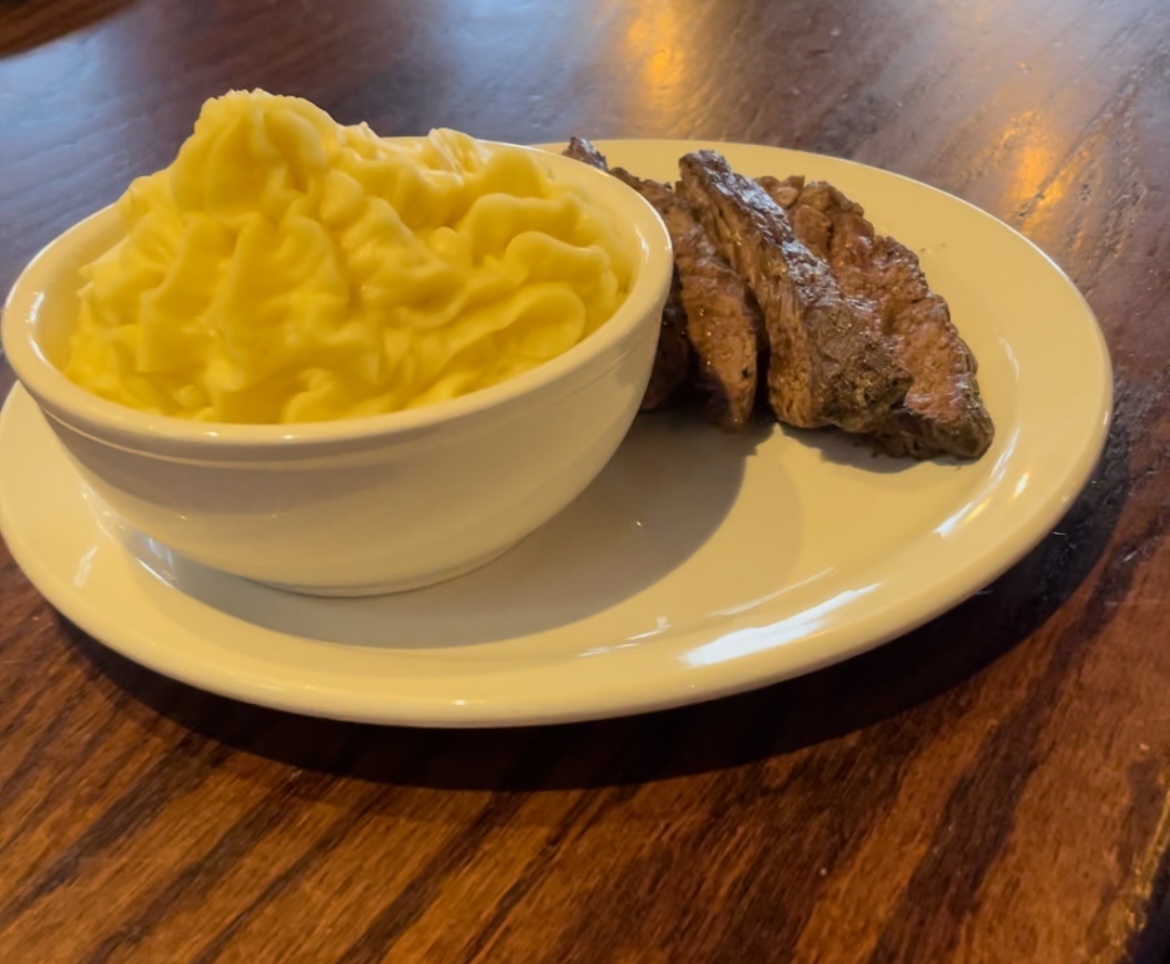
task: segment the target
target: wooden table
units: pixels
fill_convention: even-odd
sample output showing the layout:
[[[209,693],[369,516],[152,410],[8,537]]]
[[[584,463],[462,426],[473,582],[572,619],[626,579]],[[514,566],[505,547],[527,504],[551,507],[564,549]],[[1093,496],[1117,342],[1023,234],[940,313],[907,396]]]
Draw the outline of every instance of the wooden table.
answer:
[[[317,722],[235,704],[162,679],[110,653],[59,618],[0,549],[0,949],[4,962],[208,961],[999,962],[1163,961],[1170,952],[1170,541],[1170,375],[1170,5],[1158,0],[1017,0],[1013,2],[685,0],[299,0],[3,0],[0,4],[0,287],[56,232],[117,196],[131,177],[167,164],[206,97],[249,85],[308,96],[346,122],[368,119],[381,133],[415,133],[441,124],[520,143],[590,136],[679,136],[771,143],[851,157],[938,185],[996,214],[1045,248],[1083,289],[1107,332],[1118,376],[1116,422],[1095,479],[1057,531],[991,589],[930,626],[847,664],[739,698],[638,719],[524,731],[428,732]]]

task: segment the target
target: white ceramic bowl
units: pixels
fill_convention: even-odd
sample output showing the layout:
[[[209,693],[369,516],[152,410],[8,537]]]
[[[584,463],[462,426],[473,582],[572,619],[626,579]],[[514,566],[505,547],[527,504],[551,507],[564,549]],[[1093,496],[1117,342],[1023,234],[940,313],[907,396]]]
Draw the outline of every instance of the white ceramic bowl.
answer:
[[[564,355],[505,383],[429,407],[365,418],[298,425],[207,424],[151,415],[96,397],[67,379],[56,366],[64,359],[77,310],[78,269],[114,243],[122,226],[109,207],[76,225],[45,248],[20,276],[6,303],[2,325],[3,347],[16,374],[93,490],[135,529],[202,564],[251,579],[313,594],[364,595],[423,586],[469,571],[506,551],[565,507],[593,480],[618,447],[634,418],[649,376],[672,270],[670,240],[653,208],[620,181],[573,160],[539,151],[541,161],[558,181],[582,188],[615,219],[627,244],[639,254],[636,279],[627,300],[610,320]]]

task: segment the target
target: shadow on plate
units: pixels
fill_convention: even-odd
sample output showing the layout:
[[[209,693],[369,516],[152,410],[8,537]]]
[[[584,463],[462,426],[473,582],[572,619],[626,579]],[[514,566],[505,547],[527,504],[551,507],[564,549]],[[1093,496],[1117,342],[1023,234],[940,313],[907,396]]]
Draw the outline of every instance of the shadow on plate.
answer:
[[[501,559],[457,580],[415,592],[358,600],[311,598],[260,586],[199,566],[136,534],[122,537],[127,549],[153,573],[191,597],[250,624],[281,633],[347,645],[392,645],[398,649],[464,646],[544,632],[600,612],[658,582],[693,555],[716,532],[735,503],[743,481],[746,461],[771,430],[759,425],[739,434],[727,435],[707,426],[666,416],[638,420],[626,442],[590,487],[569,507]],[[393,639],[382,639],[390,619],[398,629]]]
[[[822,461],[831,464],[854,467],[876,474],[893,475],[912,469],[918,464],[915,460],[906,458],[895,458],[876,451],[860,438],[832,428],[814,429],[801,429],[786,427],[783,431],[804,446],[818,450]],[[960,464],[948,457],[940,457],[931,461],[941,464]]]
[[[733,767],[840,737],[888,719],[949,691],[1033,634],[1073,594],[1105,551],[1127,495],[1128,439],[1116,430],[1092,482],[1054,532],[992,586],[929,624],[869,653],[811,674],[749,693],[689,707],[623,719],[557,726],[469,731],[417,730],[322,721],[254,707],[204,693],[154,674],[103,648],[68,623],[63,627],[87,661],[140,703],[208,739],[297,768],[392,785],[518,791],[625,785]]]
[[[123,9],[133,5],[139,0],[88,0],[69,4],[47,3],[42,0],[0,0],[0,15],[6,19],[6,26],[0,42],[0,57],[28,51],[105,19]]]

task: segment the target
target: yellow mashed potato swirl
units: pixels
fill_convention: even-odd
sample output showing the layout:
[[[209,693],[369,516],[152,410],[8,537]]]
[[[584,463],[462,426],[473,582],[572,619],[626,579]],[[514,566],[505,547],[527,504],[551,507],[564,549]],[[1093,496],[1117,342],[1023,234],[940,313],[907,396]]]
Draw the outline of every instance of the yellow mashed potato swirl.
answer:
[[[205,104],[193,131],[170,168],[135,181],[116,205],[127,226],[123,241],[83,270],[80,310],[65,374],[99,396],[150,412],[210,421],[260,423],[315,421],[389,412],[450,398],[503,381],[565,352],[609,318],[627,295],[633,261],[606,220],[582,195],[553,182],[526,151],[486,146],[464,134],[440,129],[425,139],[399,143],[381,140],[365,125],[345,127],[305,100],[254,92],[232,92]]]

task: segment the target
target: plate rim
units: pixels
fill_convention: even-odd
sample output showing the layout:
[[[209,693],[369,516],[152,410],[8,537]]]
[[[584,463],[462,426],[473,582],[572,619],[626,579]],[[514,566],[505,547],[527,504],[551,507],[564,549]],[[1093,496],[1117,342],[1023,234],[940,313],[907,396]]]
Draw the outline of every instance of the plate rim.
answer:
[[[303,714],[384,724],[465,727],[569,722],[642,713],[728,695],[807,673],[876,647],[938,616],[1001,575],[1033,548],[1058,523],[1089,479],[1107,440],[1113,405],[1113,374],[1107,341],[1091,306],[1058,264],[1032,241],[991,214],[958,197],[904,175],[848,160],[768,145],[672,139],[600,139],[596,142],[603,150],[651,145],[665,149],[704,147],[776,151],[854,167],[899,180],[957,203],[1023,241],[1079,300],[1079,306],[1095,338],[1101,388],[1097,419],[1084,435],[1081,449],[1071,456],[1056,493],[1039,511],[1023,518],[1013,532],[1025,531],[1027,538],[1016,540],[1010,553],[995,552],[1009,537],[948,573],[948,582],[961,582],[966,588],[960,594],[924,591],[915,598],[924,602],[912,618],[894,617],[890,610],[905,608],[906,600],[895,601],[869,617],[874,629],[791,671],[780,668],[770,672],[755,660],[738,660],[724,665],[722,674],[709,673],[700,687],[694,673],[679,673],[683,683],[652,695],[626,681],[584,705],[549,707],[546,700],[529,700],[504,707],[428,699],[414,701],[397,698],[359,701],[360,705],[322,699],[321,692],[295,688],[273,689],[271,682],[241,674],[210,676],[178,657],[166,658],[165,644],[119,645],[118,621],[80,593],[70,591],[22,534],[7,503],[6,486],[0,486],[0,527],[13,558],[44,597],[67,618],[96,639],[131,660],[181,682],[234,699]],[[8,436],[22,396],[36,408],[19,382],[12,388],[0,414],[0,440]],[[745,672],[727,672],[729,665]]]

